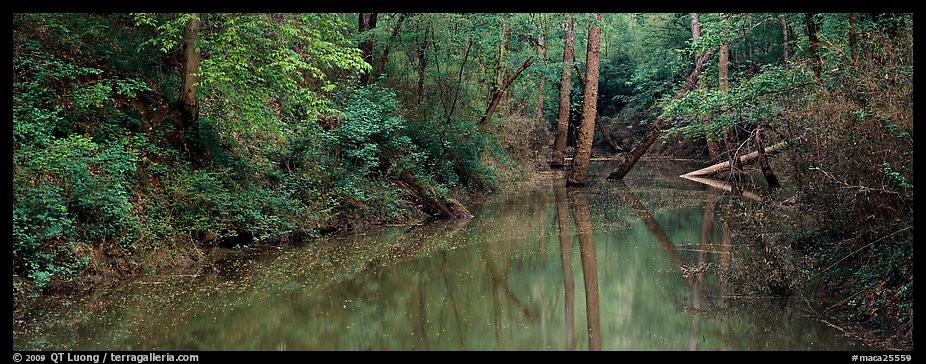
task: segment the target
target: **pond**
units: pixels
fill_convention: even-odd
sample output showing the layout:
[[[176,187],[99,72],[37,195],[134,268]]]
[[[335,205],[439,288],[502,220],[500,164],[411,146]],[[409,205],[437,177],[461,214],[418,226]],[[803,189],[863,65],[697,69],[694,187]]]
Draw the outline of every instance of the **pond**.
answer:
[[[562,175],[555,171],[551,182],[496,196],[471,209],[476,218],[458,223],[439,222],[375,229],[310,241],[292,248],[247,254],[177,272],[141,277],[125,284],[87,294],[50,298],[13,318],[14,350],[712,350],[860,350],[866,348],[811,317],[805,301],[795,298],[738,298],[722,274],[736,250],[718,206],[730,198],[747,198],[746,193],[734,197],[720,189],[677,177],[693,167],[683,162],[642,162],[622,182],[605,180],[607,162],[592,161],[589,187],[578,189],[561,188]]]

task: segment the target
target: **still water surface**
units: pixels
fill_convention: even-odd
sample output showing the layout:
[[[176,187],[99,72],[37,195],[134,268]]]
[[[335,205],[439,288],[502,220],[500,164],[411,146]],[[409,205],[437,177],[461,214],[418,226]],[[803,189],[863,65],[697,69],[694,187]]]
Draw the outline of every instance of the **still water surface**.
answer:
[[[476,218],[462,223],[437,223],[381,229],[308,243],[295,248],[248,255],[177,273],[144,277],[126,285],[81,296],[55,298],[14,318],[14,350],[599,350],[857,350],[865,348],[808,316],[807,303],[798,299],[737,299],[718,271],[729,266],[735,250],[719,206],[732,197],[718,189],[676,177],[693,167],[679,162],[643,162],[622,182],[606,181],[602,162],[592,162],[591,185],[583,189],[567,189],[552,182],[514,193],[502,194],[472,209]]]

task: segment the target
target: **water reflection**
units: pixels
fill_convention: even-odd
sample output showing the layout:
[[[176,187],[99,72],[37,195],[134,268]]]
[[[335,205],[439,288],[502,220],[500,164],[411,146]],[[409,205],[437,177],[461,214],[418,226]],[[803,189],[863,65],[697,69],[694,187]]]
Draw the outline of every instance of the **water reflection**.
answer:
[[[567,341],[567,350],[573,351],[576,350],[576,345],[574,323],[574,301],[575,293],[572,263],[570,232],[570,222],[566,188],[565,183],[557,180],[554,184],[557,224],[559,232],[559,241],[562,272],[564,281],[565,303],[564,302],[566,335]]]
[[[573,211],[579,243],[586,299],[587,330],[589,350],[596,351],[601,349],[601,340],[598,275],[595,253],[595,243],[589,208],[585,195],[585,189],[574,189],[568,192],[572,203]]]
[[[728,300],[726,309],[719,304],[731,289],[722,274],[704,267],[715,261],[728,268],[735,246],[725,225],[731,218],[723,208],[728,193],[676,177],[691,166],[640,162],[637,172],[621,182],[593,180],[587,188],[567,191],[558,175],[553,185],[496,198],[472,209],[478,217],[459,224],[439,223],[370,231],[313,242],[294,249],[233,258],[220,264],[151,277],[91,295],[65,297],[14,316],[14,350],[563,350],[857,350],[861,349],[830,328],[808,319],[793,305]],[[584,326],[586,339],[577,338],[576,325]],[[579,268],[584,290],[575,291]],[[590,175],[601,169],[601,164],[593,163]]]

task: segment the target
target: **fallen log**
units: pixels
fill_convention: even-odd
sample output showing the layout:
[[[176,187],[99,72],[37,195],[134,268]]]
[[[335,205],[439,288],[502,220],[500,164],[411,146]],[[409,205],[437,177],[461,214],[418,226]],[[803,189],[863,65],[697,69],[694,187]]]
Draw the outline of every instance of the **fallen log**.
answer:
[[[726,161],[720,163],[681,175],[681,177],[699,176],[708,175],[730,168],[730,161]],[[738,157],[740,164],[743,164],[751,162],[759,157],[758,150]],[[787,142],[781,142],[765,148],[765,154],[767,155],[782,149],[789,144]]]
[[[451,197],[440,192],[429,184],[424,182],[408,170],[403,168],[398,176],[399,184],[412,192],[422,203],[426,211],[438,217],[451,220],[466,219],[474,217],[462,204]],[[395,161],[399,159],[401,152],[390,149],[385,149],[381,156],[387,165],[397,166]]]
[[[403,171],[400,175],[401,181],[406,183],[411,189],[424,203],[429,211],[435,214],[439,217],[452,220],[473,218],[473,216],[463,205],[451,197],[445,196],[413,175],[408,171]]]

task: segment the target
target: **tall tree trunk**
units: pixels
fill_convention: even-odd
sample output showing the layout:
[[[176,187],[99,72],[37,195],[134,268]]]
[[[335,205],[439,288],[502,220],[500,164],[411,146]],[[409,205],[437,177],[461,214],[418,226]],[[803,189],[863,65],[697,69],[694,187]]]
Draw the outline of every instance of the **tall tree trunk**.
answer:
[[[550,165],[553,168],[562,168],[564,164],[565,152],[568,130],[570,110],[571,71],[574,60],[574,52],[573,48],[574,36],[574,18],[571,12],[565,23],[566,30],[563,61],[563,66],[559,91],[560,95],[559,110],[557,128],[554,141],[553,155]]]
[[[736,153],[735,127],[728,127],[723,132],[723,139],[726,150],[727,158],[730,163],[730,171],[731,175],[735,174],[739,169],[739,165]],[[719,74],[719,86],[721,90],[725,92],[729,90],[728,69],[729,71],[729,43],[723,42],[720,47],[718,76]]]
[[[424,79],[427,63],[426,51],[429,45],[429,37],[430,25],[424,31],[424,35],[419,39],[417,31],[416,32],[416,39],[417,43],[416,54],[418,61],[417,99],[420,106],[424,93]]]
[[[569,196],[572,200],[574,217],[578,236],[586,299],[587,332],[589,343],[589,351],[601,351],[599,290],[598,283],[594,236],[589,207],[583,190],[577,189],[569,192]]]
[[[666,124],[665,117],[659,116],[642,140],[637,142],[631,151],[617,169],[608,175],[607,179],[620,179],[624,178],[647,150],[655,141]],[[676,101],[681,98],[695,87],[699,76],[703,70],[705,61],[713,55],[713,51],[708,51],[697,60],[693,71],[688,77],[684,86],[673,96]]]
[[[789,57],[788,42],[789,44],[788,33],[786,15],[781,15],[780,19],[782,27],[783,35],[783,53],[784,63],[786,68],[790,68]]]
[[[359,13],[358,28],[358,32],[362,34],[376,27],[377,13]],[[365,40],[360,45],[363,60],[372,66],[373,64],[373,46],[374,44],[372,35],[367,34]],[[368,85],[372,72],[367,72],[361,75],[361,85]]]
[[[601,133],[602,134],[602,138],[612,150],[612,152],[623,152],[624,150],[614,142],[609,133],[601,121],[600,115],[596,109],[595,124],[596,126]],[[582,88],[585,89],[586,82],[579,69],[577,65],[576,66],[577,77],[579,81]]]
[[[186,137],[190,127],[194,125],[198,118],[199,110],[199,102],[198,95],[200,78],[198,74],[201,61],[201,54],[199,50],[200,39],[201,21],[199,13],[192,13],[184,28],[183,39],[183,58],[182,81],[180,98],[181,116],[177,125],[182,145],[186,150],[191,161],[197,165],[201,165],[202,150],[197,142]]]
[[[577,135],[576,146],[576,154],[573,160],[571,173],[567,181],[567,186],[584,186],[587,174],[595,126],[594,121],[597,114],[598,79],[599,75],[600,29],[596,21],[591,27],[588,34],[588,40],[586,64],[586,80],[583,97],[583,110],[581,123]],[[596,13],[597,22],[601,22],[601,13]]]
[[[805,13],[805,20],[807,28],[810,46],[810,50],[812,59],[812,65],[815,77],[818,83],[822,85],[821,72],[822,74],[822,61],[819,55],[819,42],[817,36],[817,27],[813,19],[813,13]]]
[[[754,139],[757,149],[759,164],[770,190],[777,189],[779,188],[779,183],[777,178],[768,162],[763,141],[763,126],[760,124],[756,126]]]
[[[856,28],[857,24],[857,13],[854,12],[850,14],[849,33],[849,41],[851,56],[854,64],[858,64],[857,39],[857,32]]]
[[[378,75],[382,74],[386,65],[388,61],[388,57],[391,50],[393,44],[398,35],[399,31],[407,16],[407,13],[401,13],[393,28],[392,32],[388,41],[384,48],[381,56],[381,60],[379,64],[376,69],[375,74]]]
[[[537,119],[538,125],[543,125],[543,106],[545,86],[545,76],[542,72],[540,75],[538,94]],[[546,51],[544,41],[543,14],[540,14],[541,18],[540,23],[540,32],[537,45],[537,52],[539,59],[540,57],[541,64],[545,64],[546,60]]]
[[[197,94],[199,90],[198,83],[200,79],[197,75],[201,61],[201,55],[198,49],[200,40],[199,35],[201,27],[201,21],[199,17],[199,13],[193,13],[191,19],[185,24],[183,39],[184,43],[183,54],[183,64],[181,98],[181,103],[184,121],[188,124],[196,120],[198,117],[199,106]]]
[[[567,350],[574,351],[576,346],[574,327],[574,299],[575,293],[572,263],[569,209],[568,210],[567,192],[564,184],[560,181],[556,181],[554,187],[555,195],[561,257],[561,264],[563,271],[565,298],[565,321],[567,340]]]
[[[503,84],[500,89],[497,89],[493,96],[489,106],[480,122],[480,125],[484,125],[490,120],[492,115],[496,109],[501,99],[514,80],[528,67],[533,63],[533,56],[530,56]]]
[[[453,100],[449,112],[447,113],[446,120],[449,126],[451,118],[454,113],[462,83],[464,70],[467,63],[470,52],[474,41],[470,40],[464,54],[463,62],[461,64],[460,69],[458,75],[457,85],[455,90]]]
[[[709,160],[714,161],[720,156],[719,147],[716,141],[711,140],[705,138],[706,143],[708,151]],[[695,40],[700,37],[700,26],[699,13],[691,13],[691,27],[692,39]],[[703,88],[704,84],[703,79],[699,78],[698,85],[699,88]],[[695,61],[701,57],[701,52],[697,52],[695,57]]]

